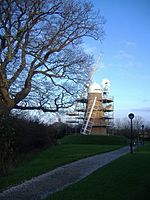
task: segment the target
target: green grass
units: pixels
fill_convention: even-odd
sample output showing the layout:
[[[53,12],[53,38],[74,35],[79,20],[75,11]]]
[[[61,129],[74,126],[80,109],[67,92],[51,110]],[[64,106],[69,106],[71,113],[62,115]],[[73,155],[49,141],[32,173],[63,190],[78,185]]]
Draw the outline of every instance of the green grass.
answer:
[[[117,145],[118,144],[127,145],[127,139],[125,137],[121,136],[110,136],[100,135],[102,136],[96,135],[71,135],[69,136],[65,136],[61,141],[62,144],[95,144],[110,145],[108,144],[113,145],[113,144]]]
[[[47,198],[47,200],[67,200],[65,199],[74,200],[84,200],[82,199],[91,200],[142,200],[140,199],[149,200],[150,198],[150,189],[149,191],[150,183],[150,144],[149,144],[139,148],[132,154],[128,154],[116,160],[104,167],[98,170],[94,173],[82,181],[71,186]]]
[[[45,150],[40,153],[39,153],[29,161],[24,161],[24,163],[20,164],[12,173],[5,177],[0,177],[0,189],[1,189],[15,185],[25,180],[31,179],[31,178],[39,175],[53,169],[57,167],[85,157],[93,155],[104,152],[111,151],[120,147],[122,146],[120,145],[97,145],[89,144],[85,145],[77,144],[62,144],[49,149]]]

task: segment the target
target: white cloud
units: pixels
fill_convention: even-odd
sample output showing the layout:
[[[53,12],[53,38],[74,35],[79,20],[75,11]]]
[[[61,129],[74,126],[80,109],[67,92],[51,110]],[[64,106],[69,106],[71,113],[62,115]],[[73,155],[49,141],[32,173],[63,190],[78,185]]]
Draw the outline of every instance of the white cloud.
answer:
[[[145,107],[141,108],[136,108],[132,110],[134,111],[142,112],[149,113],[150,111],[150,107]]]
[[[130,53],[129,50],[118,50],[115,55],[113,55],[114,62],[118,62],[115,64],[119,63],[120,66],[125,68],[126,69],[131,68],[135,68],[139,70],[143,69],[142,68],[142,62],[139,61],[134,54],[135,53]]]
[[[145,107],[143,108],[133,108],[123,109],[119,109],[115,110],[114,115],[115,113],[115,119],[119,118],[122,119],[126,117],[127,118],[128,118],[128,114],[132,112],[133,112],[135,116],[140,116],[144,119],[150,121],[150,107]]]
[[[141,62],[138,61],[135,55],[136,55],[135,49],[136,45],[136,43],[132,41],[123,40],[120,44],[120,47],[113,57],[115,60],[115,61],[119,62],[118,61],[122,63],[119,63],[127,67],[136,67],[140,68],[141,66]]]
[[[119,50],[116,55],[112,56],[116,59],[123,60],[121,59],[133,60],[134,58],[134,56],[123,50]]]
[[[122,45],[130,48],[136,48],[136,43],[132,41],[123,40],[122,44],[124,44]]]

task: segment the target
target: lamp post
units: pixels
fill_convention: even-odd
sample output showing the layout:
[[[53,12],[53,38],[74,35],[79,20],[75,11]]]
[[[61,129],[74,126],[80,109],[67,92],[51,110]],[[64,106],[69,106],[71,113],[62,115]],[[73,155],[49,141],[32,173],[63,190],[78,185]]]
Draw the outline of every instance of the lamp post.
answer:
[[[143,146],[144,144],[144,125],[140,126],[142,127],[142,132],[143,142]]]
[[[134,117],[134,115],[135,114],[131,113],[127,116],[130,118],[131,122],[131,130],[130,134],[131,132],[130,139],[130,152],[132,155],[133,151],[133,134],[132,121]]]

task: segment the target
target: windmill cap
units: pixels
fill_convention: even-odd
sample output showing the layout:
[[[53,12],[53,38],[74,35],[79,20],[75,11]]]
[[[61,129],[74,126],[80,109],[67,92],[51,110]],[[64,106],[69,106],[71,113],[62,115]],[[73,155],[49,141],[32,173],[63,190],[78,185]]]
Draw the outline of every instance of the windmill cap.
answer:
[[[89,93],[102,93],[102,91],[101,86],[97,83],[95,82],[91,84],[89,88]]]

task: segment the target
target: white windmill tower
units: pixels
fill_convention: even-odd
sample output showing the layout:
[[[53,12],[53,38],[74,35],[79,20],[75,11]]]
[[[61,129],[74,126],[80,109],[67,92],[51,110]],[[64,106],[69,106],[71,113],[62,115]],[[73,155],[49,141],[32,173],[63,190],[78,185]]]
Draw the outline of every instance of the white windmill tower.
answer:
[[[82,124],[81,133],[84,134],[99,134],[97,135],[103,134],[107,134],[108,127],[110,126],[110,121],[112,118],[113,117],[109,114],[113,112],[113,105],[112,107],[113,99],[109,96],[110,88],[109,90],[110,85],[110,81],[107,79],[103,79],[102,82],[102,87],[97,83],[92,83],[90,87],[89,86],[89,91],[87,100],[87,107],[83,125]]]

